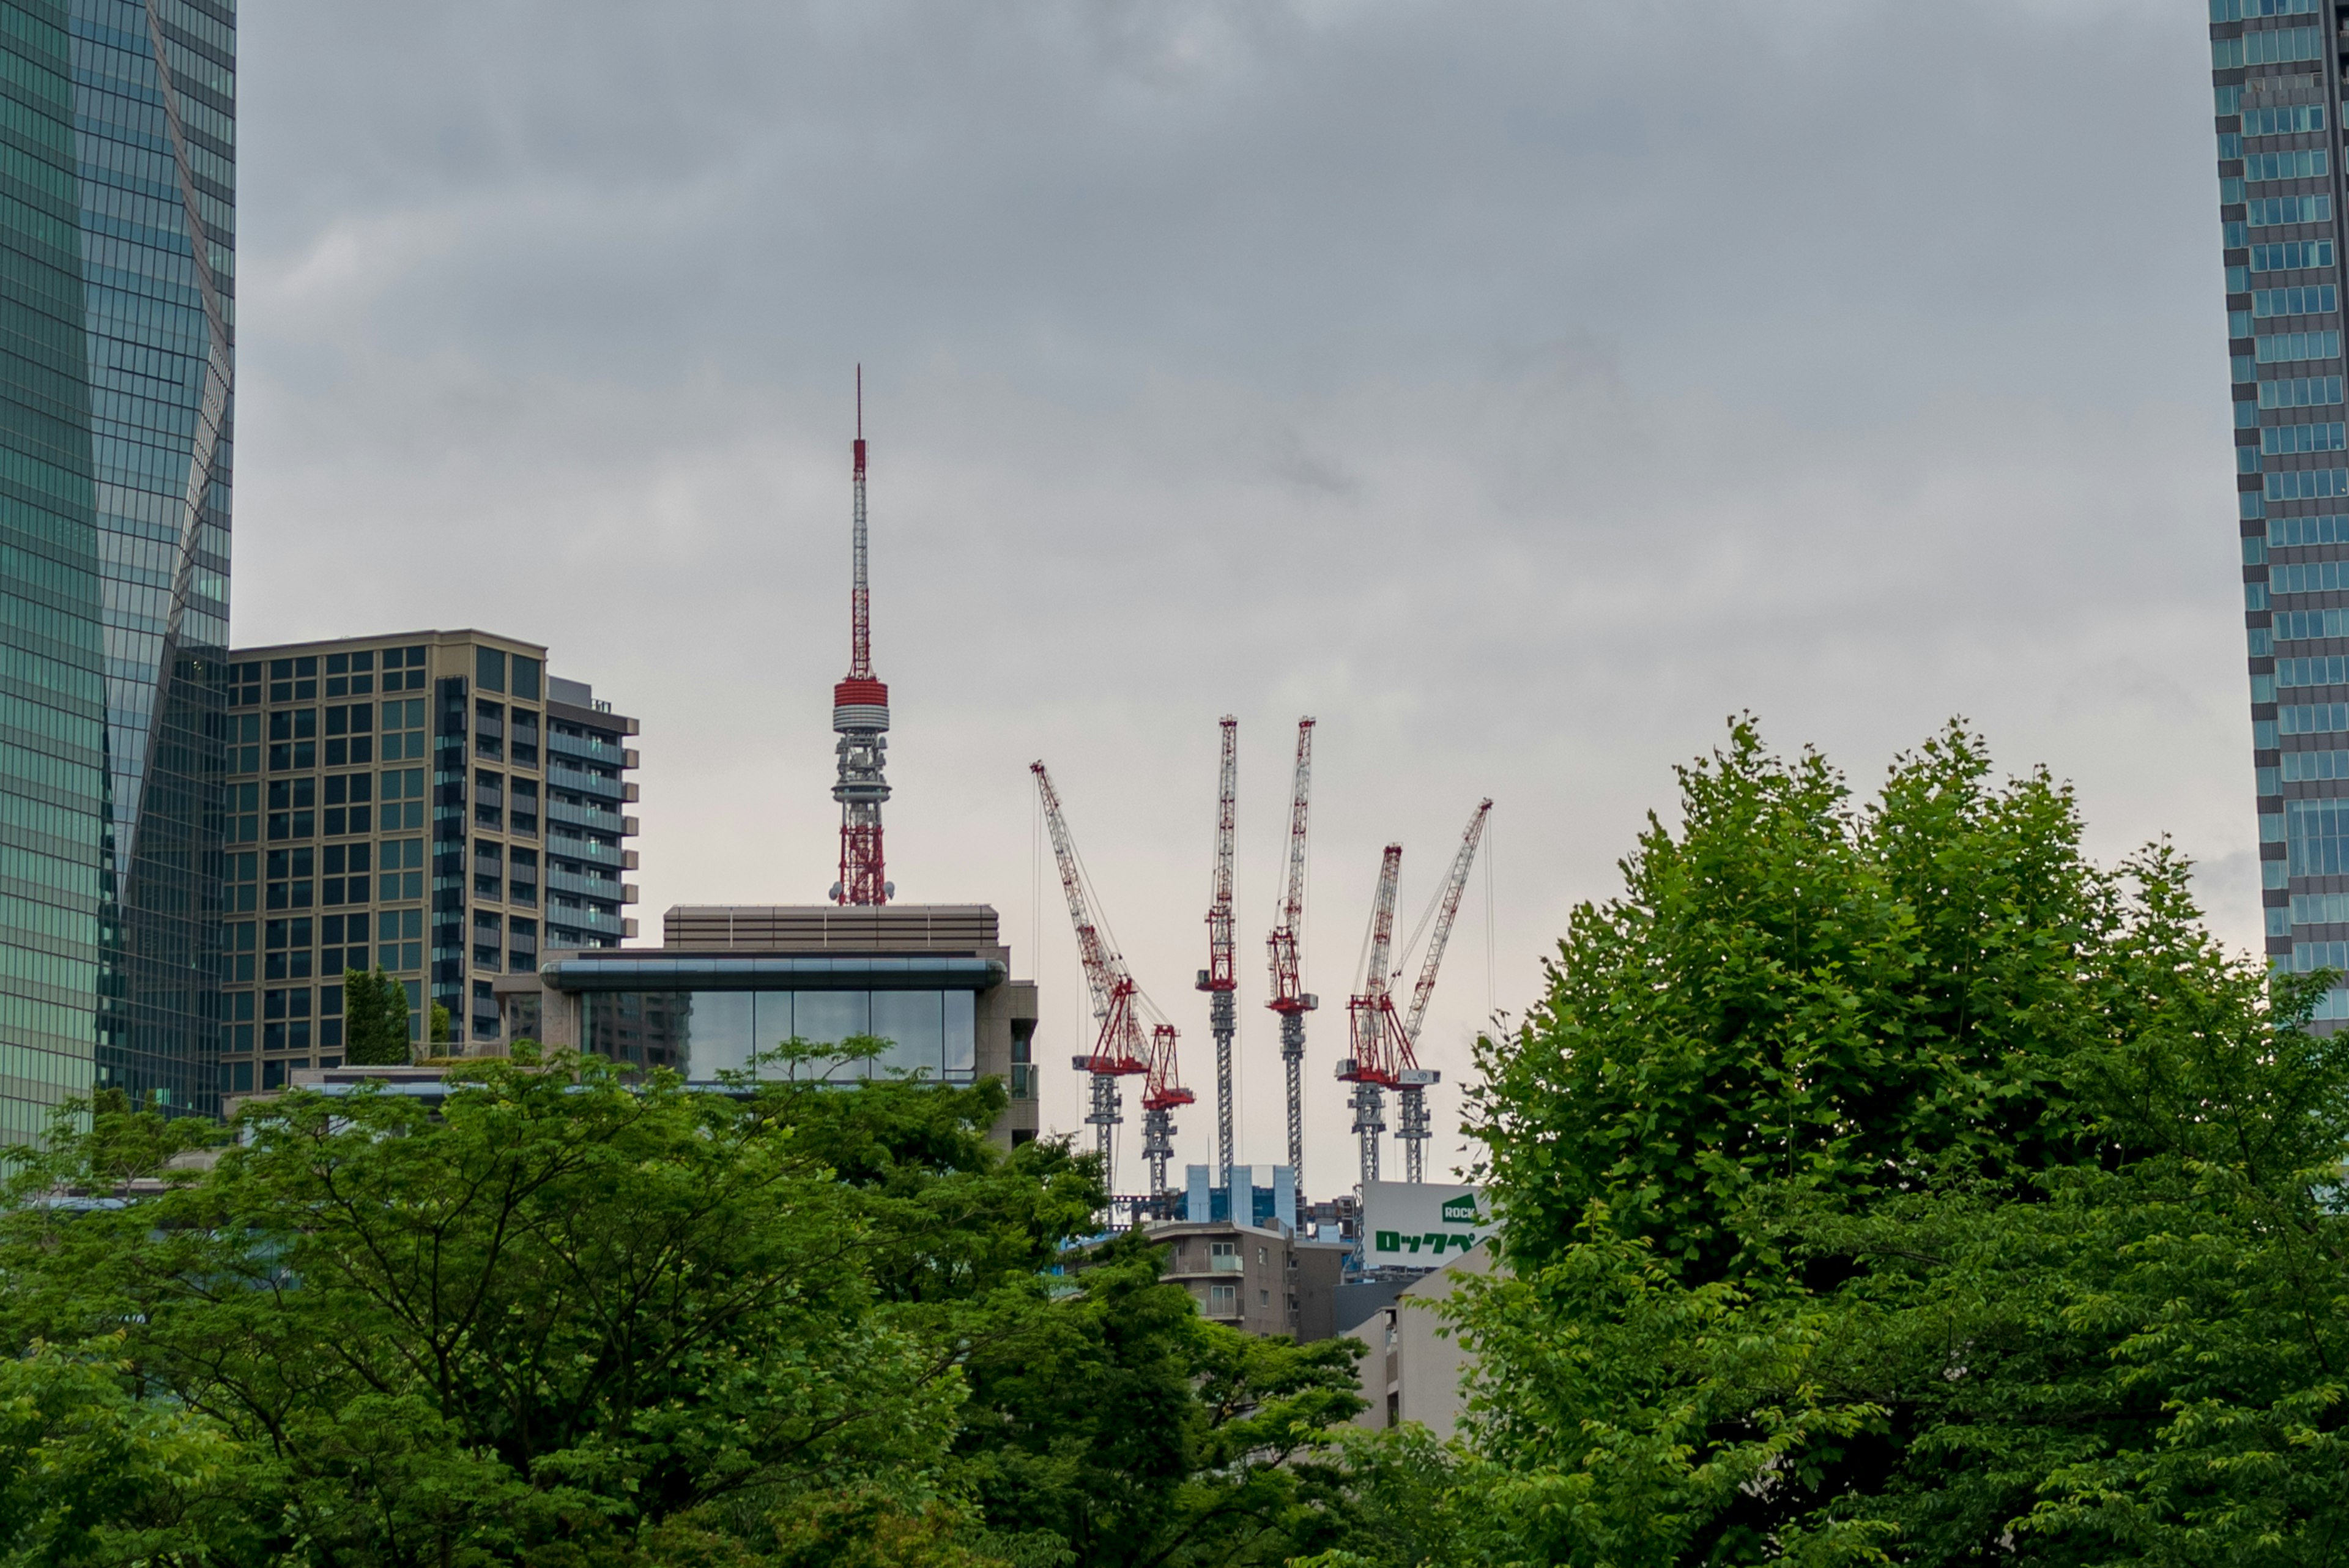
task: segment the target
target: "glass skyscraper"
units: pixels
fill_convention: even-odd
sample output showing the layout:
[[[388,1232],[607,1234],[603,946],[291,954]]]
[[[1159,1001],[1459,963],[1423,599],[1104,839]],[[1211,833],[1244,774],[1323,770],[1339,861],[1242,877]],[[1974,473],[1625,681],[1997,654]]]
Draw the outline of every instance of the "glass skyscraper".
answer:
[[[210,1112],[218,1106],[223,717],[221,669],[227,631],[233,264],[234,9],[230,0],[0,0],[0,1141],[36,1137],[57,1100],[109,1085],[179,1112]]]

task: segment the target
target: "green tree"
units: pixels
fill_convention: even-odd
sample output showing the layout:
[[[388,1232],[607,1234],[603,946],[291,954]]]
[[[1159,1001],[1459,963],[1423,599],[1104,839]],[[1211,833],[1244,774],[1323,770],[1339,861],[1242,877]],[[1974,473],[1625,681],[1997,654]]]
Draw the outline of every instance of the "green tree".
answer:
[[[1199,1317],[1188,1291],[1159,1280],[1160,1251],[1131,1235],[1092,1251],[1071,1273],[1030,1280],[998,1295],[968,1319],[971,1397],[957,1446],[963,1473],[991,1524],[1060,1542],[1084,1568],[1205,1563],[1275,1563],[1330,1544],[1340,1530],[1333,1511],[1344,1490],[1334,1429],[1362,1407],[1353,1367],[1361,1347],[1352,1339],[1308,1345],[1251,1337]]]
[[[1576,909],[1548,973],[1548,992],[1513,1038],[1485,1041],[1471,1114],[1515,1257],[1537,1262],[1569,1245],[1591,1200],[1604,1199],[1618,1230],[1657,1239],[1692,1279],[1738,1275],[1753,1264],[1728,1220],[1754,1183],[1769,1181],[1846,1193],[1899,1189],[1953,1151],[1994,1172],[2023,1173],[2085,1148],[2090,1119],[2064,1079],[2066,1063],[2112,1033],[2114,996],[2083,981],[2081,968],[2119,935],[2116,881],[2085,860],[2072,794],[2039,772],[1996,788],[1981,743],[1956,724],[1896,765],[1878,800],[1855,809],[1841,776],[1815,752],[1787,762],[1768,752],[1751,721],[1738,721],[1723,751],[1680,772],[1682,823],[1673,830],[1653,816],[1623,869],[1623,896]]]
[[[157,1432],[205,1460],[166,1488],[96,1490],[78,1536],[185,1558],[255,1564],[906,1564],[1061,1568],[1079,1563],[1270,1563],[1343,1538],[1345,1477],[1329,1434],[1354,1408],[1350,1346],[1252,1341],[1201,1320],[1142,1238],[1084,1245],[1104,1198],[1096,1164],[1050,1139],[999,1152],[985,1134],[1007,1102],[1000,1083],[827,1085],[812,1072],[711,1094],[595,1062],[523,1052],[458,1069],[437,1113],[400,1095],[294,1093],[250,1111],[236,1140],[206,1163],[206,1128],[106,1097],[24,1160],[0,1209],[0,1340],[24,1355],[44,1343],[109,1345],[75,1365],[125,1430]],[[45,1475],[61,1475],[50,1434],[72,1428],[45,1416],[21,1446]]]
[[[962,1388],[953,1355],[885,1322],[860,1260],[868,1228],[847,1189],[794,1150],[789,1127],[751,1106],[685,1092],[670,1080],[629,1085],[601,1062],[519,1062],[475,1068],[434,1118],[402,1096],[287,1096],[254,1116],[212,1170],[123,1210],[59,1220],[36,1203],[11,1210],[0,1242],[10,1287],[0,1313],[18,1343],[121,1331],[144,1383],[180,1406],[214,1417],[253,1459],[245,1482],[283,1523],[280,1547],[347,1563],[540,1554],[559,1543],[612,1552],[656,1528],[713,1524],[743,1540],[797,1495],[865,1481],[918,1494],[944,1459]],[[26,1178],[53,1191],[56,1168]]]
[[[345,1061],[353,1064],[404,1065],[413,1060],[409,1036],[409,1006],[405,985],[379,968],[370,971],[354,968],[344,971]]]
[[[1482,1353],[1471,1426],[1478,1453],[1454,1469],[1457,1559],[1622,1565],[1796,1562],[2299,1564],[2330,1560],[2349,1529],[2339,1431],[2349,1239],[2335,1195],[2349,1145],[2349,1061],[2298,1025],[2326,979],[2271,978],[2203,931],[2182,860],[2158,845],[2108,872],[2085,859],[2074,802],[2042,774],[1992,786],[1982,745],[1956,725],[1895,767],[1878,798],[1857,808],[1822,758],[1775,759],[1744,723],[1720,755],[1682,772],[1682,826],[1651,824],[1625,867],[1625,897],[1576,910],[1543,1002],[1515,1037],[1482,1045],[1489,1080],[1475,1103],[1513,1270],[1464,1291],[1462,1322]]]
[[[446,1006],[436,1001],[430,1004],[429,1039],[430,1044],[437,1046],[449,1044],[451,1039],[451,1021],[450,1012]]]

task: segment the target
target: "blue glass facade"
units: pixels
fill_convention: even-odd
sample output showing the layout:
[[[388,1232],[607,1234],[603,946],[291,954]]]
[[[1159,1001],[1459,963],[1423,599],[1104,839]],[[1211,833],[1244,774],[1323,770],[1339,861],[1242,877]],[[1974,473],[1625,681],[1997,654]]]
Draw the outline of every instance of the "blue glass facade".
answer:
[[[223,735],[219,670],[226,642],[233,319],[234,10],[222,0],[0,0],[0,1139],[35,1136],[57,1100],[109,1084],[182,1112],[215,1109]]]

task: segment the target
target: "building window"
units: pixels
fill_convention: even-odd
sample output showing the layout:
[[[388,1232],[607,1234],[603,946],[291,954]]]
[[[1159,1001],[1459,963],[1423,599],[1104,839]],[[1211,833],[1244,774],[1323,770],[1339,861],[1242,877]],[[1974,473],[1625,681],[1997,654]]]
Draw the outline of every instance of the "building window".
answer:
[[[1208,1290],[1208,1311],[1210,1316],[1237,1316],[1238,1312],[1237,1287],[1229,1284],[1211,1284]]]
[[[502,651],[488,648],[477,648],[476,682],[481,690],[502,693],[506,691],[506,668],[507,657]]]

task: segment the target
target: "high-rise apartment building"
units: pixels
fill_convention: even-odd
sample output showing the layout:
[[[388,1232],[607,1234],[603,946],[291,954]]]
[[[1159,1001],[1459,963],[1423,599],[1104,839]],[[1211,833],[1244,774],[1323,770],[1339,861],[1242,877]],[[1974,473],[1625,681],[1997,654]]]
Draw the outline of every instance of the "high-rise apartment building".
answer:
[[[0,1142],[36,1136],[57,1100],[107,1085],[186,1112],[215,1109],[222,747],[217,670],[228,618],[234,223],[234,9],[226,0],[0,0]]]
[[[612,948],[637,929],[623,910],[636,896],[621,873],[636,867],[636,819],[621,808],[636,799],[636,719],[616,715],[585,684],[548,675],[543,646],[467,629],[312,642],[230,651],[226,717],[229,740],[220,1088],[229,1094],[280,1086],[291,1070],[341,1064],[343,970],[381,968],[406,983],[419,1042],[434,1002],[450,1014],[450,1051],[502,1038],[494,978],[509,971],[534,972],[541,950]]]

